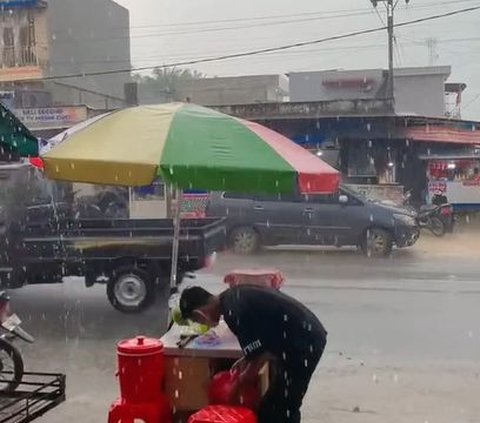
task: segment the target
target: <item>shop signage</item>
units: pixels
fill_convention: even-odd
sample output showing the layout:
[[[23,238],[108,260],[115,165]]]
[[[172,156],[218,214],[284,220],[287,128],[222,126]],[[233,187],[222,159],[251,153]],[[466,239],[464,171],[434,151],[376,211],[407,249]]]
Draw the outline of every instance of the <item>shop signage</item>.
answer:
[[[32,7],[37,5],[40,1],[41,0],[0,0],[0,8],[8,8],[12,9],[15,8]]]
[[[69,106],[67,107],[32,108],[20,109],[16,109],[15,113],[17,116],[29,129],[34,130],[59,129],[68,128],[87,119],[87,110],[86,106]]]
[[[433,181],[428,184],[428,191],[431,198],[437,191],[443,194],[447,193],[447,183],[443,181]]]

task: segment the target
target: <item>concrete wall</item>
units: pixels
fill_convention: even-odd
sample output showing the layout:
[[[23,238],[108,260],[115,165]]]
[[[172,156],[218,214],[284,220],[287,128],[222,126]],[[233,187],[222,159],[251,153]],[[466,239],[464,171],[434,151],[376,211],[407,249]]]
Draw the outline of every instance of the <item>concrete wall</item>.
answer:
[[[397,113],[402,114],[415,114],[432,117],[444,117],[446,113],[445,83],[450,73],[450,67],[432,69],[432,71],[423,73],[419,71],[405,69],[405,70],[398,69],[395,78],[395,108]]]
[[[386,98],[386,71],[378,69],[376,70],[304,72],[290,74],[290,100],[294,102],[346,100],[369,100]],[[401,114],[415,114],[436,117],[444,117],[446,112],[445,99],[445,83],[451,72],[451,67],[445,66],[443,67],[406,68],[395,70],[395,112]]]
[[[226,77],[197,79],[183,83],[177,89],[175,96],[177,100],[183,100],[188,97],[195,103],[205,105],[251,104],[256,103],[282,102],[288,94],[288,83],[285,77],[280,75],[260,75],[256,76]]]
[[[384,72],[379,69],[375,70],[343,71],[328,71],[289,73],[290,89],[290,101],[295,102],[304,102],[361,99],[374,99],[380,97],[384,80]]]
[[[129,21],[129,11],[111,0],[48,0],[48,21],[50,45],[50,58],[48,71],[49,75],[62,75],[87,73],[109,70],[129,69],[131,65],[130,56]],[[124,99],[124,83],[130,80],[129,73],[121,73],[105,76],[91,76],[60,80],[62,84],[77,86],[93,91],[97,91],[120,99]],[[54,99],[57,104],[76,104],[80,102],[94,108],[101,108],[123,106],[123,101],[111,99],[107,101],[100,96],[79,91],[63,85],[54,87]]]

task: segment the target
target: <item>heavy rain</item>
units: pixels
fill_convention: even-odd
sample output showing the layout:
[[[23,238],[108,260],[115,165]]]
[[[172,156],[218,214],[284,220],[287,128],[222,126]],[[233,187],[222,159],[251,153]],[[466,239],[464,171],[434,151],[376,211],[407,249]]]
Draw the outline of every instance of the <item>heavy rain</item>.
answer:
[[[323,0],[242,2],[150,0],[0,0],[0,423],[44,422],[175,423],[223,422],[294,423],[379,423],[478,423],[480,419],[480,308],[480,157],[479,0]]]

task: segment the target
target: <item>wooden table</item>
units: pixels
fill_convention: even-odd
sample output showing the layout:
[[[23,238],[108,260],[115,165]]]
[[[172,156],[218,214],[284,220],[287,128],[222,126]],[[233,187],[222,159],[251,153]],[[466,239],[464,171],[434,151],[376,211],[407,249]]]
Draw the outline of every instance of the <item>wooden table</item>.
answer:
[[[234,362],[243,356],[242,351],[237,339],[228,328],[223,321],[215,330],[220,339],[220,344],[212,346],[200,344],[197,339],[193,340],[185,348],[180,348],[176,345],[180,338],[183,329],[176,325],[160,339],[164,345],[165,363],[166,367],[165,374],[165,391],[171,402],[177,415],[188,415],[208,405],[208,387],[213,376],[218,372],[230,369]],[[268,389],[269,379],[269,367],[267,364],[259,375],[262,394]]]

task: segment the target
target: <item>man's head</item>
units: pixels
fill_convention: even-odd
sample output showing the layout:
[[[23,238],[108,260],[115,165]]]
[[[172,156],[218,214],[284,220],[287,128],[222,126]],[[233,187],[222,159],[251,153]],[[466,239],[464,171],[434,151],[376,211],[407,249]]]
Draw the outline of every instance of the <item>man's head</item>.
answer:
[[[197,323],[203,324],[213,328],[218,325],[221,315],[219,298],[211,294],[201,287],[186,288],[182,293],[180,301],[180,308],[183,318],[191,320]]]

